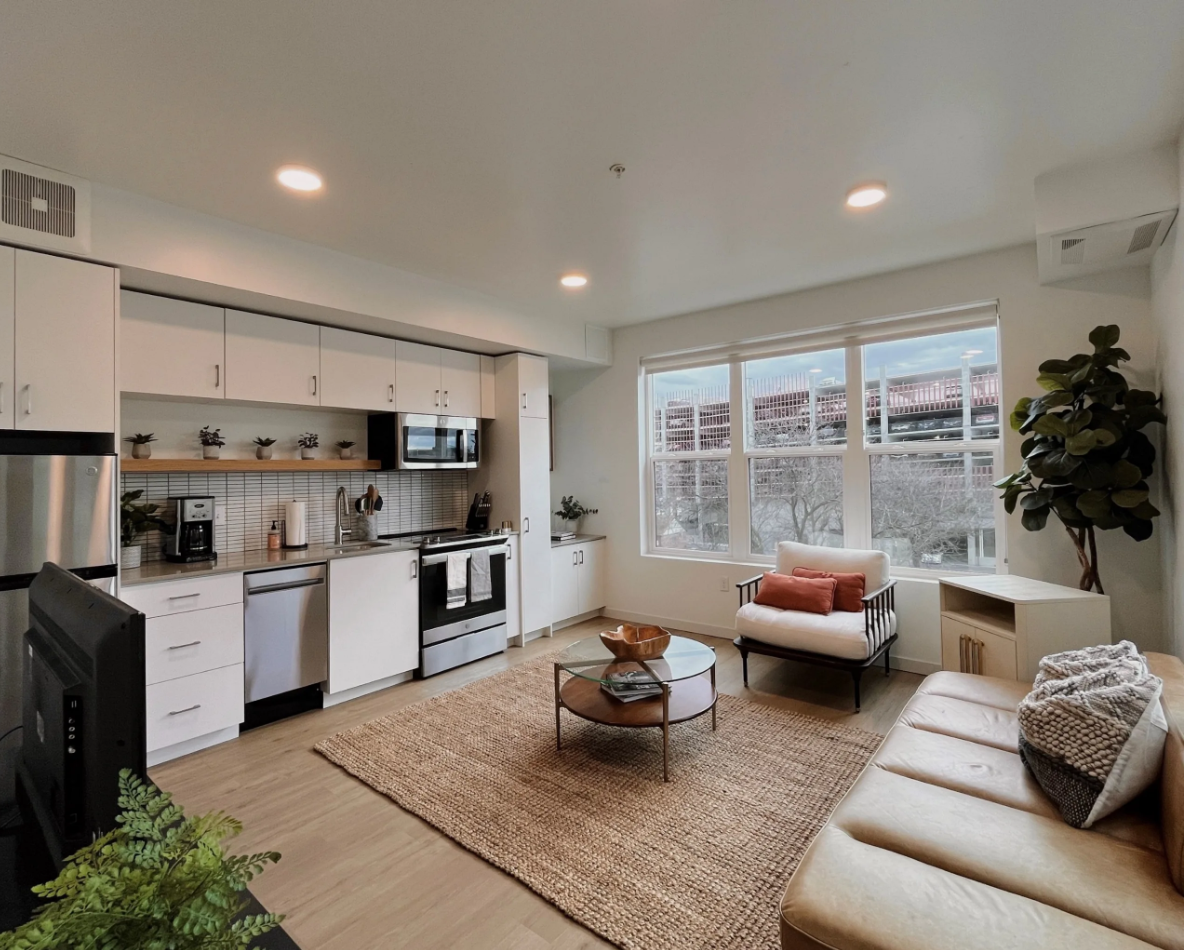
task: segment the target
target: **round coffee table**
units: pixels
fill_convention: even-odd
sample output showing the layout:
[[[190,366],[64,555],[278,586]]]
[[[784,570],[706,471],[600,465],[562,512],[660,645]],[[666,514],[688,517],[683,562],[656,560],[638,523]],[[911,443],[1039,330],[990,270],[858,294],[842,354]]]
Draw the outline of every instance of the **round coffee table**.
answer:
[[[662,658],[645,661],[619,661],[597,637],[582,639],[570,645],[555,659],[554,670],[557,749],[562,749],[561,710],[565,708],[581,718],[606,725],[627,728],[661,728],[663,736],[663,780],[669,781],[669,730],[671,725],[690,720],[711,711],[713,732],[716,727],[717,694],[715,680],[716,655],[714,649],[689,638],[673,636]],[[619,685],[625,677],[656,686],[660,694],[625,702],[609,694],[603,687]],[[561,672],[572,674],[562,681]]]

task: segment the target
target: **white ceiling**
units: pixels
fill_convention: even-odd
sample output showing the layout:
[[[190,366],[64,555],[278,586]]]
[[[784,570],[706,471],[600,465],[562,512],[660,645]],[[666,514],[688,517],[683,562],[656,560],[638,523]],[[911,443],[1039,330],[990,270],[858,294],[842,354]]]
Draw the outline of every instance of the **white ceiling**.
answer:
[[[323,0],[89,0],[85,3],[4,0],[0,13],[0,152],[201,211],[489,293],[529,313],[614,326],[1007,245],[1033,238],[1032,181],[1049,168],[1143,148],[1174,138],[1184,119],[1184,3],[1179,0],[773,0],[567,0]],[[296,199],[273,185],[277,165],[304,163],[324,173],[326,192],[315,199]],[[890,202],[872,213],[846,213],[841,201],[848,186],[873,177],[889,182]],[[560,290],[556,278],[567,269],[586,270],[592,283],[580,294]],[[629,169],[619,182],[607,168],[618,160]]]

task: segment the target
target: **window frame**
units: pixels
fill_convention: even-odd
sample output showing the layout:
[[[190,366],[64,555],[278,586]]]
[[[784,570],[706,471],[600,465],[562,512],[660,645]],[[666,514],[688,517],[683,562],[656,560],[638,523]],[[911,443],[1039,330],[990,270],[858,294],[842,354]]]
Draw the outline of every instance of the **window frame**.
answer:
[[[758,352],[737,352],[712,360],[689,358],[682,365],[674,358],[664,358],[658,368],[639,367],[644,380],[641,389],[645,419],[642,456],[644,467],[644,507],[643,556],[768,566],[775,563],[775,556],[751,553],[751,497],[749,477],[751,459],[787,457],[841,457],[843,468],[843,535],[845,548],[872,549],[871,459],[878,455],[940,455],[961,453],[992,454],[996,472],[1002,472],[1005,412],[1000,404],[999,434],[996,438],[866,443],[865,432],[865,391],[863,347],[885,338],[879,325],[874,332],[846,335],[841,341],[824,335],[812,346],[798,339],[783,348],[764,347]],[[840,445],[796,445],[750,449],[743,365],[750,360],[838,349],[845,349],[845,381],[848,407],[845,443]],[[728,501],[729,551],[711,552],[658,547],[654,472],[656,460],[728,459]],[[681,452],[655,452],[653,376],[662,372],[729,365],[729,449]],[[1008,573],[1006,517],[1002,502],[996,497],[993,504],[995,529],[995,567],[953,571],[893,565],[893,576],[934,580],[943,574],[977,575]],[[893,339],[928,336],[978,327],[994,327],[997,341],[997,373],[1002,376],[1001,330],[996,309],[989,316],[975,320],[928,321],[911,332],[903,326],[890,334]]]

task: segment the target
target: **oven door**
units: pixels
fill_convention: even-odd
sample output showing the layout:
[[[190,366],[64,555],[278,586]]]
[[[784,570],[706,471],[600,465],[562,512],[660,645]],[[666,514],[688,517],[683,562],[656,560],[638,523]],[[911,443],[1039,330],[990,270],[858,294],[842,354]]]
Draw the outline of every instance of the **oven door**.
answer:
[[[479,460],[479,427],[476,419],[412,414],[399,414],[397,467],[403,469],[469,469],[477,467]]]
[[[426,552],[421,555],[420,574],[420,622],[422,646],[425,646],[506,622],[506,561],[508,548],[504,543],[490,546],[490,569],[493,594],[489,599],[473,602],[467,590],[465,605],[447,608],[447,551]],[[472,548],[458,553],[469,554]]]

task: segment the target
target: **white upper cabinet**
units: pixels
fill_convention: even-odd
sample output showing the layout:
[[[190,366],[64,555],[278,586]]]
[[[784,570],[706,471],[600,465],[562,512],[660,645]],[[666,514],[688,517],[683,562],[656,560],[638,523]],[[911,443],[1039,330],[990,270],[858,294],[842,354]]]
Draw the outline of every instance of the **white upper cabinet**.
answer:
[[[441,361],[439,348],[413,342],[397,341],[396,346],[397,359],[395,408],[401,412],[430,414],[435,415],[443,414],[442,401]]]
[[[226,398],[296,405],[320,405],[320,328],[312,324],[228,309],[226,313]]]
[[[10,429],[15,427],[15,350],[15,319],[14,300],[15,278],[15,252],[12,248],[0,246],[0,429]]]
[[[70,431],[114,432],[116,416],[115,337],[116,274],[113,268],[21,250],[16,250],[14,302],[15,427],[19,429]]]
[[[470,417],[481,417],[481,367],[479,355],[461,351],[441,349],[441,385],[443,392],[443,412],[447,415]]]
[[[219,399],[225,397],[225,312],[223,308],[129,291],[121,291],[120,322],[120,390],[127,392]]]
[[[545,358],[519,354],[519,412],[522,417],[548,419],[548,398],[549,390],[548,363]]]
[[[395,410],[396,384],[397,342],[386,338],[336,328],[322,327],[320,333],[321,405],[349,409],[390,412]]]

